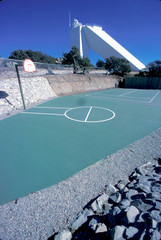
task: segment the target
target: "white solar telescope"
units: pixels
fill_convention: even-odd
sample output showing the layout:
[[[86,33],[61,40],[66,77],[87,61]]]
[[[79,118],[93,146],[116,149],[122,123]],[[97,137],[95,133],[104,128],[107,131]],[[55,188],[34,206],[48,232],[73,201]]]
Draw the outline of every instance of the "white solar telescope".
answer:
[[[99,26],[93,25],[94,26],[88,25],[82,25],[82,24],[77,21],[79,20],[74,19],[74,22],[72,27],[70,27],[70,47],[75,46],[79,49],[81,57],[89,57],[89,48],[91,49],[103,58],[105,59],[114,56],[118,58],[124,58],[129,61],[129,62],[131,66],[132,70],[141,70],[146,68],[146,66],[142,63],[135,57],[116,41]]]

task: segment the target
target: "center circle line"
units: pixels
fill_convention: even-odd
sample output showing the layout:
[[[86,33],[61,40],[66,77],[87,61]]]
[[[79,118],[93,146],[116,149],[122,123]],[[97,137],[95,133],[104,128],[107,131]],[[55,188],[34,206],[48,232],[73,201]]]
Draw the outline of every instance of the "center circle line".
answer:
[[[85,119],[85,122],[87,122],[89,116],[92,109],[92,107],[90,107],[90,108]]]
[[[115,112],[110,109],[102,107],[94,106],[79,106],[81,107],[77,107],[71,108],[65,111],[64,116],[70,120],[78,122],[87,123],[98,123],[105,122],[111,120],[115,117]],[[94,121],[88,121],[88,118],[90,113],[92,109],[93,108],[102,109],[106,111],[108,111],[112,113],[112,117],[100,120]],[[90,108],[86,116],[85,120],[81,120],[73,118],[69,116],[68,117],[68,112],[72,111],[73,110],[78,109],[80,108]]]

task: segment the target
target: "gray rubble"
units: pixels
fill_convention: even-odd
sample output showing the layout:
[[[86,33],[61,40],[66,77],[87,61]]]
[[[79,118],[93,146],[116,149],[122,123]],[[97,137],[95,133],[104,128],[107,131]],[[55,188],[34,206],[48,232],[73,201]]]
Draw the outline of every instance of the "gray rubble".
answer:
[[[156,163],[156,164],[149,162],[135,169],[129,177],[127,184],[123,184],[120,180],[114,187],[110,184],[106,186],[104,192],[93,201],[88,204],[75,220],[71,226],[66,229],[68,232],[68,237],[65,237],[65,230],[52,236],[48,239],[73,240],[79,239],[90,240],[97,239],[95,240],[107,239],[112,240],[135,239],[148,239],[161,240],[161,161],[161,155]],[[104,211],[104,206],[109,205],[108,213]],[[77,224],[78,220],[81,225],[79,223],[79,229]],[[71,234],[69,237],[69,231]]]

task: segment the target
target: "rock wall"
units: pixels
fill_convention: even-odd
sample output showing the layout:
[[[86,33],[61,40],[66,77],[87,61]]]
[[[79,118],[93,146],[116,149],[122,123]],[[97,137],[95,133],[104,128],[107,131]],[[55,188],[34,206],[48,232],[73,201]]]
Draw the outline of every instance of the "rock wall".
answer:
[[[118,78],[114,77],[110,77],[100,73],[91,73],[86,75],[80,74],[75,75],[73,74],[54,75],[36,76],[25,77],[21,76],[22,87],[26,106],[29,107],[33,105],[49,99],[53,97],[70,94],[72,94],[89,91],[95,91],[110,88],[114,88],[118,83]],[[20,92],[17,77],[11,77],[9,72],[8,78],[3,78],[2,73],[0,79],[0,119],[4,118],[8,115],[12,114],[23,109],[23,106]]]
[[[0,81],[0,116],[2,117],[6,115],[8,115],[12,112],[19,109],[23,109],[23,106],[20,92],[17,78],[8,78],[10,79],[5,79]],[[26,106],[30,106],[33,104],[43,101],[52,97],[56,96],[52,89],[51,88],[46,78],[42,77],[37,77],[31,78],[21,78],[22,85],[25,102]]]
[[[57,95],[60,95],[73,94],[88,91],[95,91],[103,89],[114,88],[118,83],[119,79],[115,77],[110,77],[104,74],[99,74],[94,73],[90,74],[86,74],[86,75],[81,74],[73,75],[75,74],[61,75],[49,75],[45,77],[48,79],[49,83],[53,90]]]

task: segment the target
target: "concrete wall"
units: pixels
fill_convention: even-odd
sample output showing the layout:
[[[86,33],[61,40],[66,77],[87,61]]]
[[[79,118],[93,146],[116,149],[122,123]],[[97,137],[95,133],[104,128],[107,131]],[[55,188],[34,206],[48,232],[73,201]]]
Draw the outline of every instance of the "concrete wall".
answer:
[[[75,74],[72,74],[68,75],[56,75],[46,76],[47,80],[48,78],[49,83],[55,94],[59,96],[61,95],[72,94],[89,91],[95,91],[103,89],[114,88],[116,83],[118,83],[118,79],[114,77],[107,77],[106,75],[100,74],[89,74],[85,75],[81,74],[73,75]]]

